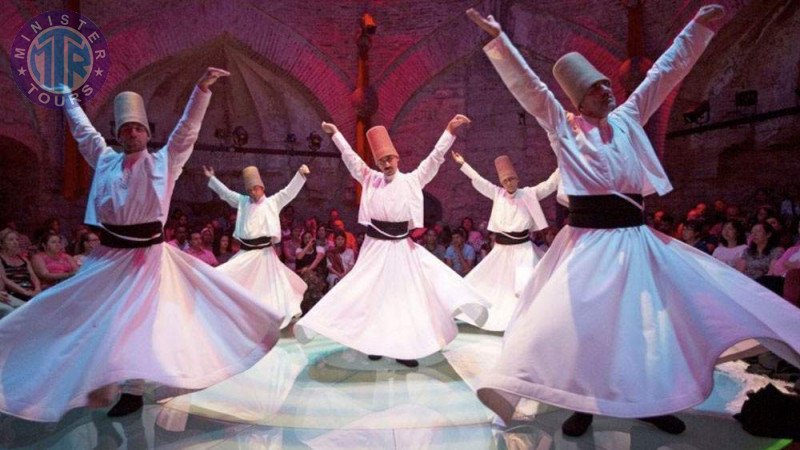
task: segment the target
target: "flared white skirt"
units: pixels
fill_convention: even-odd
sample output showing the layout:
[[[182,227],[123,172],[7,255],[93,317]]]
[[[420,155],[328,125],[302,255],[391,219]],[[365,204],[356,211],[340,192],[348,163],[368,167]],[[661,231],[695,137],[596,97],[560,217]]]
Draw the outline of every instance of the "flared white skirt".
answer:
[[[462,312],[478,324],[483,324],[487,317],[485,300],[456,273],[432,254],[409,239],[390,241],[367,238],[354,268],[315,305],[294,327],[295,335],[300,342],[306,342],[319,334],[364,353],[403,359],[418,359],[438,351],[455,338],[458,330],[453,317]]]
[[[300,305],[307,286],[304,281],[284,264],[280,260],[271,246],[263,249],[240,251],[227,262],[217,267],[218,271],[222,272],[241,285],[262,303],[283,314],[283,320],[280,327],[284,328],[290,323],[292,318],[301,312]]]
[[[102,246],[93,252],[76,275],[43,292],[0,322],[0,411],[33,421],[57,421],[69,409],[88,405],[88,394],[129,379],[142,379],[180,390],[196,390],[215,384],[247,369],[261,359],[278,340],[282,314],[259,301],[231,279],[199,260],[169,245],[160,244],[140,249],[115,249]]]
[[[496,367],[479,379],[478,398],[505,419],[522,396],[573,410],[619,417],[643,417],[673,413],[699,404],[711,393],[714,367],[720,355],[735,344],[752,337],[794,364],[800,364],[800,310],[734,269],[704,253],[645,226],[606,230],[565,227],[538,265],[522,293],[517,310],[504,336],[504,347]]]

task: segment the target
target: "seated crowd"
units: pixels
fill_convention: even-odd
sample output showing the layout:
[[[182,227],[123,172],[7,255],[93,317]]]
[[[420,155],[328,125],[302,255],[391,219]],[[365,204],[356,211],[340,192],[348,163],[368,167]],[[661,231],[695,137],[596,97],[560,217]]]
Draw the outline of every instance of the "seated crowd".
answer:
[[[717,199],[711,207],[700,202],[679,220],[662,210],[647,214],[648,225],[724,262],[782,296],[785,277],[789,271],[800,268],[800,197],[789,194],[778,202],[771,202],[765,190],[756,191],[754,204],[749,210]],[[85,259],[100,242],[99,232],[85,225],[76,226],[69,238],[63,232],[59,218],[51,218],[30,235],[21,232],[13,221],[6,222],[0,232],[0,318],[38,293],[75,274]],[[282,242],[273,248],[283,262],[302,277],[308,285],[303,304],[304,313],[353,268],[366,235],[362,227],[348,228],[335,208],[330,211],[326,221],[314,216],[301,220],[295,217],[294,209],[290,204],[281,212]],[[456,228],[442,221],[411,232],[412,238],[463,277],[490,252],[494,244],[494,234],[486,229],[487,221],[481,221],[477,227],[471,217],[464,217]],[[164,228],[166,242],[213,266],[225,263],[240,249],[239,242],[232,237],[236,216],[234,211],[228,217],[208,218],[191,217],[175,208]],[[555,239],[560,226],[531,233],[531,239],[544,253]]]

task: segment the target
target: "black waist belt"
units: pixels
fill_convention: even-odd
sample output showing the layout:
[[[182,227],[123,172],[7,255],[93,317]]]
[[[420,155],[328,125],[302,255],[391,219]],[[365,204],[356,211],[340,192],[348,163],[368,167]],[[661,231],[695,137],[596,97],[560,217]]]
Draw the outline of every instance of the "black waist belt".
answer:
[[[371,224],[367,228],[367,236],[377,239],[384,240],[398,240],[405,239],[409,235],[408,226],[408,221],[402,222],[389,222],[372,219]]]
[[[508,245],[513,245],[522,244],[529,241],[529,231],[521,231],[519,232],[497,232],[495,236],[495,241],[497,244]]]
[[[241,249],[246,250],[253,250],[265,248],[272,246],[272,238],[267,236],[251,239],[237,238],[241,245]]]
[[[150,246],[164,242],[163,227],[160,221],[146,223],[129,225],[116,225],[103,223],[100,235],[100,240],[102,245],[113,248],[141,248]]]
[[[584,228],[593,228],[608,229],[640,226],[645,223],[644,211],[624,198],[613,194],[611,195],[569,196],[569,211],[568,222],[570,226]],[[643,196],[638,194],[624,194],[639,204],[643,204]]]

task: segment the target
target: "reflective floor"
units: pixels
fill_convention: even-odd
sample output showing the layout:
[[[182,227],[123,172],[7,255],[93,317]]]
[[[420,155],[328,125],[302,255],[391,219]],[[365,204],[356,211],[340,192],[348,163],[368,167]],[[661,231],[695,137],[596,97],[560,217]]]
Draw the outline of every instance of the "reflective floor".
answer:
[[[687,425],[686,433],[673,437],[639,421],[597,417],[587,434],[579,439],[562,437],[560,426],[570,412],[531,401],[522,405],[514,423],[504,426],[493,422],[493,415],[477,400],[472,388],[477,375],[492,365],[501,348],[501,337],[464,325],[457,339],[442,352],[421,360],[419,368],[409,369],[387,358],[376,361],[321,337],[302,347],[288,333],[271,353],[248,371],[204,391],[178,397],[160,405],[149,401],[141,412],[118,420],[109,420],[103,411],[73,410],[57,424],[40,424],[0,415],[0,449],[458,449],[730,449],[782,449],[789,442],[751,437],[729,416],[740,408],[746,391],[764,386],[770,380],[745,373],[743,363],[726,363],[715,373],[715,389],[711,397],[696,409],[679,414]]]

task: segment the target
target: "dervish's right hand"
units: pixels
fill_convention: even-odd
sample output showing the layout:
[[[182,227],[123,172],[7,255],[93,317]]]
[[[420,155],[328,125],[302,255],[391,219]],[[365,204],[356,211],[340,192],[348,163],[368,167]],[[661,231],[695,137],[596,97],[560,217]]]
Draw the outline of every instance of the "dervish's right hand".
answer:
[[[492,15],[489,15],[485,18],[473,8],[469,8],[466,12],[467,16],[481,28],[489,34],[493,38],[499,36],[502,31],[500,24],[496,21]]]
[[[302,164],[298,170],[298,172],[305,176],[307,176],[310,174],[310,170],[306,164]]]
[[[336,126],[334,124],[326,122],[323,121],[321,127],[324,132],[330,134],[334,134],[339,131],[338,130]]]
[[[204,173],[208,178],[214,177],[215,175],[215,173],[213,167],[208,167],[204,165],[203,167]]]
[[[460,165],[462,165],[466,162],[465,161],[462,155],[457,152],[453,151],[451,151],[454,161]]]

